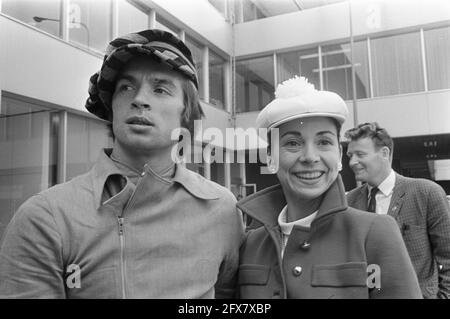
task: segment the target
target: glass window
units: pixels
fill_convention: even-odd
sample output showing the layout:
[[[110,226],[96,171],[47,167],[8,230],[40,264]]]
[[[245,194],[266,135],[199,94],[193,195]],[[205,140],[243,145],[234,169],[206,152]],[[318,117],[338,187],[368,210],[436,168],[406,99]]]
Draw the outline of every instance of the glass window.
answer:
[[[225,186],[225,182],[224,165],[223,163],[218,163],[214,162],[210,164],[210,174],[211,180],[223,186]]]
[[[111,0],[98,0],[94,1],[86,0],[70,0],[69,15],[69,40],[90,48],[94,49],[100,52],[104,52],[111,37],[110,33],[111,25],[110,16],[111,18]]]
[[[236,80],[236,108],[237,112],[259,111],[274,98],[274,81],[273,56],[267,56],[258,58],[236,61],[236,72],[235,76]]]
[[[208,0],[208,2],[222,14],[222,16],[226,18],[227,16],[227,4],[228,6],[227,0]]]
[[[197,70],[199,82],[199,95],[201,99],[204,99],[204,93],[202,85],[203,82],[202,65],[203,50],[204,46],[200,44],[196,41],[190,37],[186,35],[185,38],[185,42],[186,46],[190,49]]]
[[[41,106],[15,99],[2,97],[1,105],[0,126],[0,237],[15,212],[24,201],[33,195],[52,186],[56,183],[57,144],[57,114]]]
[[[239,1],[236,1],[238,6],[240,1],[242,4],[242,11],[243,21],[241,22],[246,22],[255,20],[265,18],[266,16],[258,6],[250,0],[243,0]]]
[[[314,84],[316,89],[320,89],[319,68],[318,52],[318,48],[313,48],[315,49],[310,49],[277,54],[277,79],[278,83],[282,83],[282,82],[295,76],[296,75],[306,77],[310,83]]]
[[[60,0],[43,0],[39,1],[33,0],[1,0],[1,9],[3,13],[43,30],[44,31],[56,36],[60,36]]]
[[[353,99],[352,89],[351,48],[349,43],[344,44],[326,46],[322,47],[322,65],[324,90],[332,91],[340,95],[343,99],[348,100]],[[369,83],[367,49],[367,41],[361,41],[359,42],[354,42],[354,61],[356,85],[356,94],[357,98],[367,98],[369,95]]]
[[[69,180],[78,175],[84,174],[90,169],[97,159],[102,149],[105,148],[112,147],[112,137],[110,137],[108,129],[105,122],[98,120],[72,114],[68,114],[67,129],[67,153],[66,180]]]
[[[222,57],[215,53],[211,50],[209,50],[209,78],[210,104],[217,106],[219,108],[224,109],[224,69],[226,66],[225,61]]]
[[[428,87],[429,90],[445,89],[450,88],[450,27],[449,27],[430,30],[426,30],[424,33],[425,39],[426,61],[427,65]]]
[[[424,91],[424,84],[421,59],[420,40],[419,32],[418,32],[385,37],[371,40],[371,57],[373,73],[374,96],[382,96]]]
[[[125,0],[119,0],[118,5],[118,34],[121,35],[144,30],[148,29],[148,15],[129,2]]]
[[[176,36],[178,36],[178,28],[173,25],[161,17],[157,15],[156,17],[155,26],[158,29],[160,29],[171,33],[175,35]]]

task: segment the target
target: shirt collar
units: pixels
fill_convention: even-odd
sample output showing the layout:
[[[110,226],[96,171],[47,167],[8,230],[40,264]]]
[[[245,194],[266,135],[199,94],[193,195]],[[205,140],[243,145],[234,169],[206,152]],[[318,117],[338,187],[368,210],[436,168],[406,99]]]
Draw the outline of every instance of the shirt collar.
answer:
[[[198,198],[208,200],[220,198],[220,194],[216,185],[197,174],[189,170],[180,164],[175,164],[175,176],[171,179],[158,175],[149,167],[145,169],[151,172],[159,178],[169,183],[176,182],[182,185],[189,193]],[[93,188],[96,205],[100,206],[103,192],[107,178],[112,175],[117,174],[130,177],[136,175],[136,171],[129,169],[124,169],[121,164],[119,168],[110,157],[113,149],[103,149],[92,169],[93,181]]]
[[[391,169],[390,173],[389,174],[378,187],[379,191],[381,191],[382,192],[384,196],[388,196],[392,194],[394,186],[395,186],[395,174],[394,170]],[[369,186],[369,190],[368,191],[370,195],[370,192],[373,187]]]
[[[288,206],[286,205],[281,211],[278,217],[278,223],[280,227],[282,232],[286,235],[290,235],[291,231],[294,226],[300,226],[307,227],[309,228],[312,222],[316,216],[318,211],[316,211],[309,215],[304,218],[296,220],[292,222],[286,222],[287,220],[287,210]]]

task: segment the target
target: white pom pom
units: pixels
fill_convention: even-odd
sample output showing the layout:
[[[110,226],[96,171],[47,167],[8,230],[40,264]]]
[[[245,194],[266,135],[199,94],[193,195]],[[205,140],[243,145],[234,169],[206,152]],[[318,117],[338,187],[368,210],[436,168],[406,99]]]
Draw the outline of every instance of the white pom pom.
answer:
[[[278,85],[274,95],[278,99],[282,99],[294,97],[309,93],[316,91],[314,85],[308,82],[308,81],[305,77],[301,77],[295,76],[295,77],[287,80]]]

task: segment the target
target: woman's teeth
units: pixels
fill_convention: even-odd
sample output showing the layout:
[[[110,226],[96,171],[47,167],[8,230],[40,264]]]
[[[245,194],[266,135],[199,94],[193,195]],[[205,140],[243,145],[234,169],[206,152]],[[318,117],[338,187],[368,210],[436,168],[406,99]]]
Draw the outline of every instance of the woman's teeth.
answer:
[[[318,172],[308,172],[296,173],[295,176],[301,179],[310,180],[316,179],[320,177],[324,174],[324,172],[320,172],[316,171]]]

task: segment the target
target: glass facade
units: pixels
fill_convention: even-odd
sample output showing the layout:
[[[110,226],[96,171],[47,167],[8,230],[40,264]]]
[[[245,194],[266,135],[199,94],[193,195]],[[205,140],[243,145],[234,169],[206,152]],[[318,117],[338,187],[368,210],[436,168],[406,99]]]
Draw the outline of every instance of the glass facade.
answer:
[[[209,97],[210,95],[209,103],[223,110],[225,101],[224,96],[224,84],[225,86],[224,78],[226,62],[222,57],[215,53],[211,50],[209,50]]]
[[[69,113],[67,115],[66,152],[66,163],[62,163],[61,154],[63,149],[61,145],[63,138],[61,122],[62,112],[42,105],[30,102],[21,98],[3,96],[1,102],[0,129],[0,238],[11,218],[23,202],[33,195],[54,185],[64,180],[69,180],[76,176],[87,172],[96,160],[102,148],[112,147],[112,139],[109,135],[105,122]],[[57,176],[62,165],[66,165],[66,176]]]
[[[57,123],[55,115],[51,110],[35,104],[2,96],[1,105],[0,128],[0,237],[12,216],[22,203],[31,196],[54,185],[56,181],[57,159],[55,150],[57,146],[58,136],[56,127]]]
[[[1,9],[3,13],[38,28],[55,36],[60,36],[60,11],[61,9],[59,0],[47,0],[43,1],[29,0],[1,0]]]
[[[446,89],[450,88],[450,27],[445,27],[443,28],[433,29],[424,31],[425,47],[427,66],[427,71],[428,89],[431,90]]]
[[[149,21],[148,15],[144,12],[131,3],[126,0],[118,0],[118,34],[121,35],[143,30],[148,29]]]
[[[175,35],[176,36],[178,36],[178,28],[177,28],[170,23],[168,22],[160,16],[158,15],[156,16],[155,27],[158,29],[160,29],[171,33]]]
[[[77,43],[103,53],[111,37],[111,0],[98,0],[94,1],[86,0],[70,0],[69,17],[69,41]]]
[[[187,47],[191,50],[192,55],[198,75],[199,83],[199,95],[201,99],[205,99],[204,89],[202,85],[203,81],[203,54],[204,46],[199,43],[195,40],[187,35],[185,37],[185,43]]]
[[[67,151],[66,180],[70,180],[72,178],[88,171],[96,161],[100,153],[103,148],[112,147],[112,137],[108,135],[110,134],[105,122],[99,120],[91,119],[81,116],[72,114],[68,114],[67,125]]]
[[[415,32],[373,39],[371,41],[371,57],[373,73],[373,86],[374,96],[384,96],[424,91],[424,79],[421,56],[420,39],[420,32]]]
[[[208,1],[215,9],[221,13],[224,18],[227,18],[228,14],[228,0],[208,0]]]
[[[236,84],[235,88],[236,92],[236,108],[237,112],[242,112],[257,111],[261,109],[271,101],[274,97],[274,79],[273,56],[269,56],[236,61],[236,75],[235,73]]]
[[[277,78],[278,84],[297,75],[306,77],[310,83],[314,84],[315,88],[318,89],[320,88],[320,79],[318,53],[318,48],[317,48],[303,50],[277,54]]]
[[[332,45],[322,47],[322,55],[323,89],[337,93],[345,100],[349,100],[353,99],[352,78],[352,69],[351,48],[349,43],[344,44]],[[357,98],[366,98],[370,95],[368,66],[367,45],[366,41],[354,42],[353,52],[356,86],[356,94]]]

